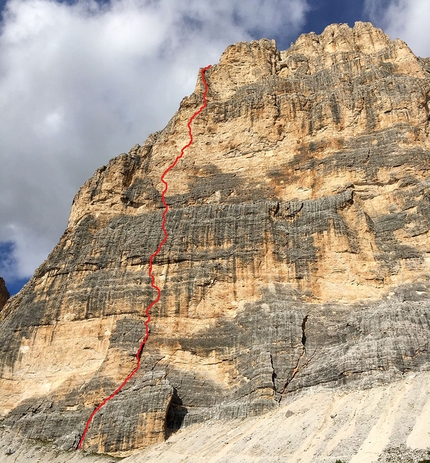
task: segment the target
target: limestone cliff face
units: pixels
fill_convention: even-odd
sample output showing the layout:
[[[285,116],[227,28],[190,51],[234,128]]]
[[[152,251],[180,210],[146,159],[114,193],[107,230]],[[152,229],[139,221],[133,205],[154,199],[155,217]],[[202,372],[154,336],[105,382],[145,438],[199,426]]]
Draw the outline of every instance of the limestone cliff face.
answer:
[[[6,287],[4,279],[0,277],[0,312],[6,303],[10,296],[10,294]]]
[[[273,41],[265,40],[231,45],[206,75],[209,86],[208,105],[193,123],[194,143],[168,177],[168,240],[155,262],[154,272],[163,297],[152,313],[151,334],[142,356],[142,367],[127,387],[94,418],[84,447],[92,451],[118,453],[157,443],[182,426],[212,418],[226,419],[256,414],[278,406],[291,391],[322,383],[340,386],[350,381],[362,387],[393,380],[408,371],[430,370],[430,61],[415,57],[404,41],[392,40],[368,23],[357,23],[352,29],[345,25],[331,25],[320,35],[304,34],[286,51],[278,51]],[[124,379],[136,364],[133,356],[144,333],[144,309],[155,296],[149,285],[148,261],[161,239],[161,174],[188,140],[186,123],[202,102],[203,86],[199,77],[194,94],[184,99],[166,128],[98,170],[76,194],[66,233],[23,291],[6,305],[0,315],[1,388],[0,409],[5,422],[26,436],[54,441],[65,449],[75,446],[92,409]]]

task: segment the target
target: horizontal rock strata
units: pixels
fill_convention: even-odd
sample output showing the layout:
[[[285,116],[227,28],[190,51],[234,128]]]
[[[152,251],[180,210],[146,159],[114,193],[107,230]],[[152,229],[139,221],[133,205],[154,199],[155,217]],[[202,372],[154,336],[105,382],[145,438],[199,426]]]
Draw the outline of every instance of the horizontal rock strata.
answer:
[[[208,105],[193,123],[194,143],[168,177],[168,241],[154,261],[155,278],[162,291],[161,301],[152,310],[151,334],[142,356],[142,367],[127,387],[95,416],[85,443],[86,450],[119,454],[160,442],[180,428],[207,419],[228,419],[257,414],[278,407],[292,391],[324,383],[334,387],[354,381],[363,388],[400,378],[405,372],[429,370],[430,302],[430,61],[415,57],[403,41],[393,41],[369,23],[357,23],[352,29],[345,25],[331,25],[320,35],[304,34],[286,51],[278,51],[273,41],[265,40],[232,45],[206,74],[209,86]],[[29,284],[0,313],[0,410],[5,424],[27,436],[52,441],[66,449],[76,446],[90,412],[121,383],[135,365],[134,355],[143,336],[145,307],[156,296],[149,286],[148,261],[161,239],[161,175],[187,141],[186,123],[202,102],[203,86],[199,79],[194,93],[185,99],[165,129],[98,170],[81,188],[75,198],[67,230],[47,260],[37,270]]]

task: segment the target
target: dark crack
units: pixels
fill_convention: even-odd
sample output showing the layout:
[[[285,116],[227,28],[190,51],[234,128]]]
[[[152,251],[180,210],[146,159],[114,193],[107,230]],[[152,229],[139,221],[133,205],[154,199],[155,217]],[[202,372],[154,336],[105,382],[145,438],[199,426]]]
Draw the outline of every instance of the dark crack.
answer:
[[[308,314],[303,319],[301,326],[302,332],[301,345],[302,343],[302,351],[290,376],[284,385],[280,393],[281,397],[285,393],[289,385],[294,379],[300,371],[307,367],[310,362],[314,356],[316,351],[314,351],[312,355],[308,358],[306,350],[306,343],[307,339],[306,332],[306,326],[308,319]]]
[[[303,320],[302,323],[301,327],[302,329],[302,337],[301,342],[303,346],[304,349],[306,349],[306,339],[307,341],[306,332],[306,324],[308,319],[308,315],[306,315]]]
[[[268,354],[270,355],[270,360],[272,371],[272,376],[271,378],[272,382],[272,386],[274,393],[274,399],[280,401],[277,398],[278,394],[279,394],[276,387],[276,381],[277,375],[274,366],[272,354]]]

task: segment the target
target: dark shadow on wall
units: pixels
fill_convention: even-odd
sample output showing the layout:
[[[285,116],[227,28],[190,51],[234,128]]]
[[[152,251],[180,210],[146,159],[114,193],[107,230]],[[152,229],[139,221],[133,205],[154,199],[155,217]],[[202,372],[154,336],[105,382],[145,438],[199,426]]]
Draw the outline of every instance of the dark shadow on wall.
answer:
[[[178,395],[176,388],[173,388],[173,392],[167,412],[166,417],[165,435],[165,439],[167,439],[174,433],[180,429],[183,423],[184,419],[188,412],[187,408],[183,406],[183,403],[181,399]]]

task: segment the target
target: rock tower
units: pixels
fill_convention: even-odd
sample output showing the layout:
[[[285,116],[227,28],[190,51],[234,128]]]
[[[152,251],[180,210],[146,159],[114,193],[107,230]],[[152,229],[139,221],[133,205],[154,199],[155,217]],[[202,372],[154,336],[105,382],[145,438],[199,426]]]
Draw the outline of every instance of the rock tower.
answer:
[[[119,454],[164,440],[181,427],[211,419],[225,420],[257,414],[279,407],[291,392],[319,384],[341,387],[349,383],[361,388],[394,381],[406,372],[430,370],[430,59],[417,58],[403,41],[391,39],[369,23],[357,23],[353,29],[345,25],[329,25],[321,35],[303,34],[287,51],[279,51],[274,41],[262,40],[231,45],[206,74],[209,90],[207,107],[193,123],[194,143],[169,177],[168,241],[154,263],[154,272],[163,297],[152,313],[151,334],[142,355],[142,367],[127,387],[95,417],[85,443],[86,450]],[[4,424],[29,437],[51,441],[67,450],[75,447],[89,414],[134,368],[134,355],[144,332],[144,309],[154,296],[147,274],[149,258],[162,238],[160,226],[162,213],[160,176],[187,140],[186,122],[201,104],[203,86],[199,77],[194,93],[185,99],[166,127],[96,171],[76,194],[65,234],[22,291],[8,302],[0,314],[0,409]]]

